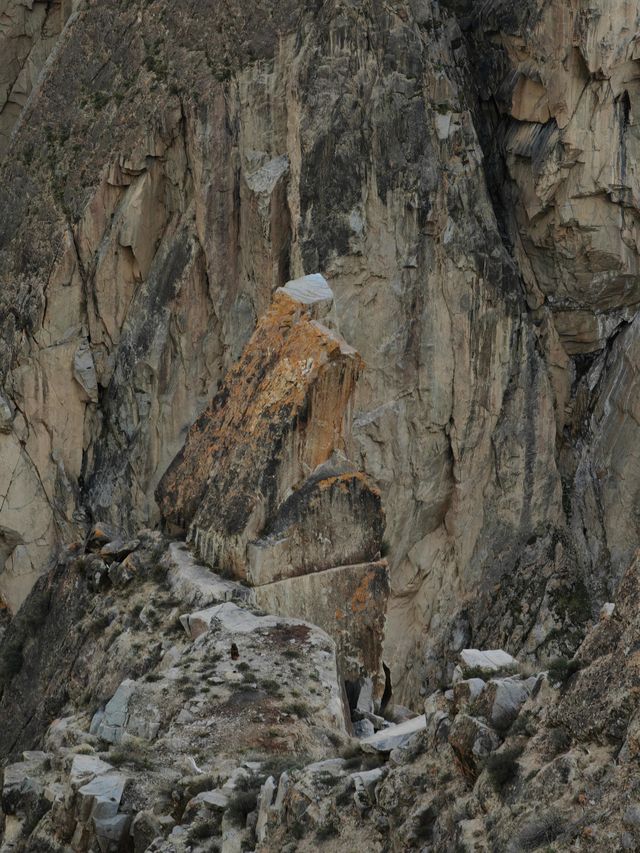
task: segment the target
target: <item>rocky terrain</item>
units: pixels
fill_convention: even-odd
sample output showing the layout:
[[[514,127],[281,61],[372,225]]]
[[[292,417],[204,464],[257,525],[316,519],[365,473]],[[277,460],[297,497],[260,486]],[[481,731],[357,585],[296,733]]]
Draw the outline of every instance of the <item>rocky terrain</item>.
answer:
[[[640,6],[635,0],[397,0],[283,0],[224,0],[0,0],[0,683],[1,851],[366,850],[640,850],[640,792],[638,715],[640,419],[636,401],[639,366]]]

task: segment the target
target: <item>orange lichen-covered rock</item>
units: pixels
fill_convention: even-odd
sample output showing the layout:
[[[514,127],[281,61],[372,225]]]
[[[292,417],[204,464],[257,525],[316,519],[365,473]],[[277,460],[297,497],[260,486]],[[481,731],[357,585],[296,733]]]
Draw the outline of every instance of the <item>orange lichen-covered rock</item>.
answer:
[[[271,308],[259,323],[237,364],[232,368],[220,392],[190,430],[184,447],[160,481],[156,494],[164,520],[188,532],[203,560],[243,578],[246,573],[246,543],[257,538],[285,499],[317,467],[343,446],[344,424],[350,398],[363,364],[358,354],[336,333],[318,321],[331,309],[332,294],[322,276],[308,276],[277,290]]]

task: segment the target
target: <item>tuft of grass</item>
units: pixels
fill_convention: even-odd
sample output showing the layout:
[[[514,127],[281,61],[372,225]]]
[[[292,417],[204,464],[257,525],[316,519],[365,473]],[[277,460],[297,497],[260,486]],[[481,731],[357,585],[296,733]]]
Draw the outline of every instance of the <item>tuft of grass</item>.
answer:
[[[127,740],[127,743],[112,748],[107,754],[106,759],[109,763],[116,767],[128,765],[138,770],[148,770],[153,768],[153,762],[146,748],[141,744]]]
[[[296,716],[301,719],[305,719],[309,717],[310,713],[310,710],[306,703],[302,701],[294,701],[285,706],[283,710],[287,713]]]
[[[548,844],[554,841],[564,831],[565,825],[563,821],[559,815],[552,811],[545,815],[539,816],[528,822],[521,830],[518,836],[517,840],[522,850],[536,850],[544,844]]]
[[[283,651],[283,656],[292,659],[298,659],[302,656],[300,650],[293,648],[288,648]]]
[[[264,691],[271,695],[276,696],[281,695],[280,683],[273,679],[260,679],[259,685]]]
[[[210,839],[218,834],[218,826],[215,821],[210,820],[206,820],[194,824],[190,829],[188,835],[189,842],[195,842],[201,840]]]

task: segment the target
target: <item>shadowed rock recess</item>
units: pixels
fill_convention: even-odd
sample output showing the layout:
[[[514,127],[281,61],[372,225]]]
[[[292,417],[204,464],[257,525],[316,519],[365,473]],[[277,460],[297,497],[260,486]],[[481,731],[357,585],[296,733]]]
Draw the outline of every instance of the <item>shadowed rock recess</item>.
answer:
[[[240,853],[244,851],[501,852],[640,850],[640,560],[640,3],[635,0],[254,0],[0,0],[0,853]]]

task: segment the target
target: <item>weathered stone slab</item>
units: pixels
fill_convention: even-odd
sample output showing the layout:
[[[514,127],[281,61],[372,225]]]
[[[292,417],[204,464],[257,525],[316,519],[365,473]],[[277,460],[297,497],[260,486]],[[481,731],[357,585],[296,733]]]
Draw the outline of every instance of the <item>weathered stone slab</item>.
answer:
[[[265,610],[285,616],[295,616],[313,621],[327,632],[336,642],[339,663],[343,676],[350,679],[366,674],[377,675],[380,669],[386,608],[389,592],[388,566],[385,560],[350,566],[343,566],[280,581],[255,588],[252,593],[256,604]]]
[[[491,650],[463,649],[460,653],[458,667],[462,677],[466,678],[477,676],[482,678],[500,674],[507,674],[514,673],[518,668],[518,661],[509,654],[499,649]]]
[[[331,461],[319,467],[309,479],[282,504],[275,522],[264,537],[249,544],[247,550],[247,580],[255,587],[290,577],[339,566],[352,565],[375,560],[380,553],[384,528],[384,518],[379,490],[371,484],[364,474],[351,470],[351,465],[344,460],[341,464]]]
[[[250,595],[250,591],[245,586],[221,577],[197,561],[182,542],[172,542],[169,547],[170,561],[170,566],[167,579],[173,591],[187,606],[194,606],[205,607],[216,602],[235,601],[246,601]]]
[[[401,747],[407,744],[412,737],[417,733],[426,730],[426,716],[422,714],[404,723],[390,726],[382,730],[367,738],[361,739],[361,744],[366,751],[390,752],[394,749]]]

